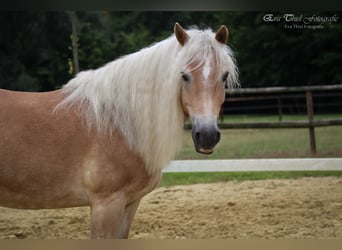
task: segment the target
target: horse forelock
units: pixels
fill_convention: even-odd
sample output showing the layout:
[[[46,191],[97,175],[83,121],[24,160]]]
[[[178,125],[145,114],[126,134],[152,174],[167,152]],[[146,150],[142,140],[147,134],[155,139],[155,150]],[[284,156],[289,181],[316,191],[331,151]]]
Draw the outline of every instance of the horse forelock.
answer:
[[[149,47],[111,62],[97,69],[81,72],[63,87],[67,97],[57,106],[57,110],[76,105],[82,108],[80,114],[85,120],[89,128],[94,127],[102,133],[108,133],[109,137],[115,129],[119,129],[125,137],[129,145],[144,159],[147,170],[151,173],[161,170],[174,156],[181,146],[184,120],[184,115],[180,102],[180,91],[181,87],[180,72],[191,61],[198,59],[205,60],[209,54],[214,53],[218,65],[229,71],[232,83],[237,82],[237,72],[233,55],[229,47],[220,44],[214,40],[214,33],[209,30],[205,31],[189,30],[190,40],[184,47],[180,46],[173,35],[168,38]]]
[[[216,67],[218,67],[218,72],[229,72],[227,83],[229,88],[239,87],[238,71],[234,54],[230,47],[227,45],[219,43],[215,38],[215,34],[209,29],[203,31],[199,30],[189,30],[188,33],[190,37],[189,43],[184,46],[186,49],[187,45],[189,48],[186,53],[188,55],[184,56],[187,58],[186,66],[192,64],[193,66],[192,70],[195,70],[199,67],[203,66],[207,60],[214,59]]]

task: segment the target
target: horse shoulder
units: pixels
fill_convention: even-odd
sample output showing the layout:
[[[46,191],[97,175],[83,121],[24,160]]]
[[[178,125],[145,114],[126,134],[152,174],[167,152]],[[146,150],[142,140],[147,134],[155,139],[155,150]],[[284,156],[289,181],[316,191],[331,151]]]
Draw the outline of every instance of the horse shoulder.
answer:
[[[149,174],[143,160],[138,153],[134,152],[128,144],[126,140],[119,130],[114,130],[113,134],[109,137],[105,135],[99,134],[95,135],[93,147],[85,158],[84,173],[85,184],[90,196],[96,197],[101,196],[109,196],[115,193],[123,193],[129,203],[138,199],[139,199],[154,189],[159,183],[161,177],[161,173]]]

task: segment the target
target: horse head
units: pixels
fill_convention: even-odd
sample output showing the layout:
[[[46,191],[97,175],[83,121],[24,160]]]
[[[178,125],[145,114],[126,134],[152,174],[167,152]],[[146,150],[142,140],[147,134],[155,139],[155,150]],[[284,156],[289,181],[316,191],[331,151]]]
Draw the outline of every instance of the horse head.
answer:
[[[230,51],[227,45],[229,33],[226,26],[221,26],[213,37],[204,32],[201,36],[195,37],[203,41],[191,41],[196,39],[191,37],[193,36],[176,23],[174,27],[174,33],[183,50],[193,50],[192,54],[187,60],[180,74],[181,88],[181,95],[180,95],[182,107],[185,115],[191,119],[192,123],[192,137],[196,151],[203,154],[209,154],[213,153],[214,148],[220,140],[221,136],[217,123],[217,119],[222,105],[225,99],[225,87],[235,76],[230,79],[230,74],[235,75],[236,71],[233,58],[231,58]]]

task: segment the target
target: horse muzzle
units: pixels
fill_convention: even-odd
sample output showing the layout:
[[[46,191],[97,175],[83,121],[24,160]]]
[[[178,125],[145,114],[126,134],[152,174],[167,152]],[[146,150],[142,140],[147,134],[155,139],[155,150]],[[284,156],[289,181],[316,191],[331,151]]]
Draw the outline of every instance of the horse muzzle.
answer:
[[[214,148],[220,140],[221,136],[221,135],[216,122],[216,119],[207,121],[202,119],[198,119],[193,122],[192,133],[192,137],[194,144],[194,146],[197,152],[203,154],[212,154],[214,150]]]

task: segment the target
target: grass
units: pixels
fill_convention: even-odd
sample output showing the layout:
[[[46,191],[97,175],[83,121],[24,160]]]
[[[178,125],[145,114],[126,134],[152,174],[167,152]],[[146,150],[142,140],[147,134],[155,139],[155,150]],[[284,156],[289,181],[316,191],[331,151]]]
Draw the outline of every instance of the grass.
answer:
[[[342,177],[342,171],[288,171],[271,172],[231,172],[209,173],[164,173],[160,186],[187,185],[191,184],[206,183],[220,182],[233,181],[258,180],[271,179],[293,179],[305,177],[325,177],[329,176]]]
[[[213,155],[207,156],[197,154],[194,150],[190,131],[185,131],[183,150],[178,154],[177,159],[240,159],[263,158],[283,158],[306,157],[311,157],[310,150],[309,133],[308,129],[236,129],[232,130],[222,130],[222,138]],[[342,176],[342,171],[301,171],[285,172],[238,172],[216,173],[170,173],[164,174],[160,185],[165,186],[186,184],[203,183],[235,180],[239,181],[246,180],[253,180],[279,178],[296,178],[309,176],[313,177],[330,176]],[[317,149],[318,153],[315,157],[342,157],[342,126],[333,126],[329,127],[315,128]],[[225,117],[225,122],[274,121],[278,121],[278,116],[249,116],[237,115],[235,116]],[[333,114],[331,115],[316,115],[314,119],[342,118],[341,114]],[[306,120],[306,116],[287,116],[283,116],[283,121],[296,120]]]
[[[258,158],[278,158],[283,157],[287,158],[296,157],[311,157],[310,150],[310,142],[308,129],[242,129],[240,130],[222,130],[221,140],[215,151],[212,155],[208,156],[198,154],[194,151],[190,131],[185,131],[184,142],[184,146],[181,152],[177,155],[177,159],[181,160],[188,159],[235,159]],[[317,150],[317,156],[322,157],[342,157],[342,127],[335,126],[333,127],[323,127],[315,129]]]
[[[305,128],[303,129],[294,129],[237,129],[221,130],[222,138],[213,155],[209,156],[200,155],[194,152],[190,130],[185,131],[183,150],[178,154],[177,159],[241,159],[246,158],[301,157],[311,157],[310,150],[309,130]],[[342,126],[333,126],[329,127],[320,127],[315,129],[317,150],[319,157],[338,157],[342,156]],[[262,121],[266,122],[273,121],[277,121],[278,116],[256,116],[237,115],[235,116],[225,117],[225,122],[241,122]],[[299,115],[283,115],[283,121],[305,120],[307,116]],[[331,114],[327,115],[316,115],[314,119],[324,119],[341,118],[342,114]]]

